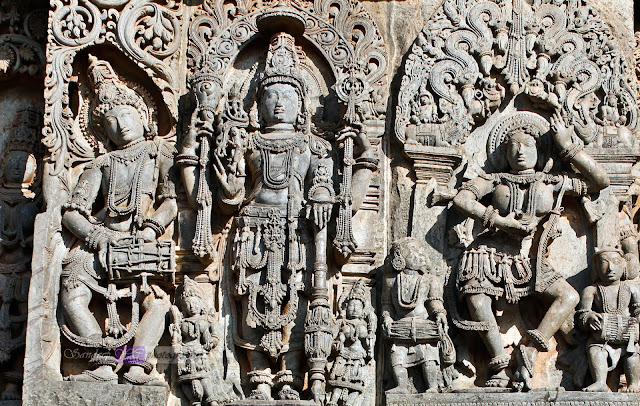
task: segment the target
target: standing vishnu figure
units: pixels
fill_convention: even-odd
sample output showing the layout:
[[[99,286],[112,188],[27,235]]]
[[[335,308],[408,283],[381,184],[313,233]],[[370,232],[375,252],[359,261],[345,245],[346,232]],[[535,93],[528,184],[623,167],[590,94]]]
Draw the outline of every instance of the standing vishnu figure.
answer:
[[[554,175],[535,169],[541,153],[538,149],[539,138],[524,124],[506,134],[506,157],[511,171],[479,176],[464,184],[454,199],[454,206],[465,215],[481,223],[485,229],[462,255],[457,271],[456,282],[460,295],[465,299],[472,319],[475,323],[491,357],[489,364],[491,375],[485,385],[491,387],[506,387],[509,381],[505,371],[511,358],[505,351],[492,307],[494,297],[504,297],[508,303],[517,303],[521,298],[534,294],[540,295],[550,305],[538,327],[527,332],[526,345],[520,345],[520,364],[515,375],[514,388],[521,390],[530,390],[535,357],[539,351],[549,351],[549,339],[557,332],[579,302],[578,292],[548,263],[546,249],[552,236],[564,193],[581,196],[606,188],[610,181],[604,169],[577,144],[572,143],[573,128],[567,128],[557,112],[551,120],[553,142],[560,151],[560,156],[573,166],[585,178],[563,175]],[[487,205],[480,201],[491,201]]]
[[[315,265],[326,268],[326,228],[335,202],[334,171],[334,155],[329,142],[310,133],[307,90],[301,74],[301,58],[292,36],[286,33],[277,33],[271,39],[264,72],[260,74],[257,87],[257,101],[261,130],[246,134],[244,144],[241,136],[228,143],[232,150],[225,163],[214,151],[205,157],[210,163],[207,169],[217,184],[213,213],[235,215],[230,245],[225,262],[231,269],[237,296],[234,341],[237,346],[246,350],[249,366],[250,398],[271,400],[273,387],[278,390],[278,399],[299,399],[303,384],[303,354],[305,338],[304,324],[308,303],[304,290],[311,286],[311,275]],[[178,162],[183,165],[183,177],[188,196],[196,209],[200,209],[198,220],[200,226],[203,201],[198,198],[209,185],[203,186],[202,172],[195,165],[203,159],[203,138],[213,136],[205,130],[212,127],[197,122],[185,137]],[[372,170],[376,170],[377,160],[365,133],[348,129],[339,133],[338,142],[350,137],[354,140],[355,158],[352,196],[356,210],[368,187]],[[211,86],[216,86],[216,78],[209,78]],[[196,235],[203,229],[197,227]]]
[[[97,136],[102,135],[115,146],[114,150],[96,158],[85,167],[69,200],[63,207],[63,224],[78,240],[63,262],[61,300],[65,323],[62,330],[73,343],[86,347],[111,350],[126,343],[133,338],[133,346],[145,352],[126,360],[130,367],[123,377],[127,383],[135,384],[162,385],[152,362],[154,350],[165,330],[165,319],[171,305],[168,296],[160,286],[147,280],[157,272],[171,271],[172,241],[159,241],[177,214],[175,187],[172,171],[175,149],[165,141],[151,139],[154,135],[149,109],[141,96],[122,82],[108,63],[90,56],[88,75],[94,90],[95,100],[91,113],[91,126]],[[67,378],[73,380],[117,383],[115,356],[96,353],[90,363],[93,368]],[[94,295],[104,296],[109,314],[105,338],[100,324],[89,307]],[[120,320],[116,302],[126,298],[132,301],[132,322],[127,329]],[[96,210],[95,204],[99,194],[103,197],[104,206]],[[143,316],[140,320],[138,297],[141,293],[143,298],[141,305]]]

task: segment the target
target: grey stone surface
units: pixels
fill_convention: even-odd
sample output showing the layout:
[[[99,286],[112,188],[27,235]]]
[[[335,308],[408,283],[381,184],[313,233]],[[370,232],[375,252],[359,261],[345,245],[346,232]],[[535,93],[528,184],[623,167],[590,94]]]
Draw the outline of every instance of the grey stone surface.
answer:
[[[42,139],[47,153],[40,163],[45,212],[35,219],[24,367],[23,405],[114,404],[181,406],[270,405],[374,406],[383,405],[640,405],[637,393],[640,378],[638,225],[640,217],[640,112],[638,105],[640,66],[632,57],[632,1],[597,0],[414,0],[392,1],[322,0],[207,0],[203,1],[55,0],[50,5],[48,32],[35,20],[48,16],[38,1],[0,3],[0,149],[4,160],[23,134],[12,124],[24,107],[45,98]],[[1,392],[17,397],[22,357],[18,338],[26,301],[15,286],[25,279],[31,245],[30,235],[13,245],[17,217],[28,235],[35,211],[16,206],[16,184],[0,171],[0,354]],[[24,201],[35,197],[22,185]]]
[[[489,393],[485,392],[463,393],[424,394],[416,395],[387,395],[385,404],[389,406],[430,406],[441,405],[464,406],[574,406],[582,405],[599,406],[631,406],[640,404],[637,394],[599,394],[579,392],[547,391],[540,390],[527,393]]]
[[[24,394],[24,404],[31,405],[55,405],[78,406],[90,405],[95,406],[128,405],[155,406],[167,404],[168,389],[160,387],[149,387],[118,384],[110,384],[75,382],[54,382],[50,381],[30,386],[30,390]]]

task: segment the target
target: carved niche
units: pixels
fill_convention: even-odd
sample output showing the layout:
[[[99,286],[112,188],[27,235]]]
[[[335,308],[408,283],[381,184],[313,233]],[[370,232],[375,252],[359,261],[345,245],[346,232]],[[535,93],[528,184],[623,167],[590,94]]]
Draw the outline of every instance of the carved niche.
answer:
[[[380,146],[387,104],[387,56],[380,32],[365,8],[357,1],[206,2],[63,0],[51,3],[43,140],[46,150],[43,190],[47,211],[38,217],[36,226],[44,231],[36,241],[32,296],[26,405],[63,394],[69,400],[83,392],[94,399],[103,391],[85,390],[109,383],[108,396],[115,398],[130,390],[157,403],[224,404],[243,397],[299,401],[332,399],[337,404],[375,402],[375,363],[372,358],[375,330],[373,272],[384,261],[385,230]],[[345,358],[350,349],[366,348],[356,361]],[[282,109],[296,117],[293,124],[280,117]],[[160,356],[168,347],[178,362]],[[177,173],[186,188],[174,188]],[[297,101],[277,106],[284,96]],[[273,140],[273,119],[278,130]],[[252,188],[260,183],[263,194]]]
[[[41,197],[43,152],[40,143],[42,124],[43,85],[45,65],[46,24],[48,1],[27,1],[23,2],[5,2],[0,7],[0,118],[2,133],[0,144],[2,151],[2,172],[0,190],[0,367],[0,402],[21,402],[27,322],[27,303],[31,270],[31,262],[35,216],[42,210]]]
[[[446,1],[425,25],[405,59],[393,129],[415,171],[412,236],[428,242],[430,261],[446,263],[449,269],[445,291],[446,305],[454,327],[451,333],[458,351],[456,368],[460,373],[454,387],[492,386],[492,390],[528,390],[541,387],[580,390],[592,381],[587,375],[586,336],[573,322],[579,293],[590,283],[593,249],[620,246],[629,269],[637,269],[637,223],[631,224],[637,194],[633,169],[640,156],[637,140],[638,108],[632,77],[634,67],[624,57],[613,31],[588,2],[538,1],[534,2]],[[551,298],[554,307],[537,302],[537,292]],[[538,187],[550,189],[548,204],[541,203],[545,198]],[[388,399],[395,405],[402,398],[390,391]],[[514,162],[515,151],[532,162]],[[565,286],[561,292],[552,293],[554,284]],[[510,248],[517,241],[529,241],[521,246]],[[488,349],[488,359],[478,357]],[[637,275],[633,270],[627,278],[632,279]]]
[[[341,289],[349,282],[369,279],[370,266],[384,259],[378,243],[362,226],[368,221],[381,218],[378,177],[379,143],[386,107],[386,54],[376,25],[359,2],[286,2],[253,4],[253,8],[232,8],[221,2],[205,2],[190,24],[189,62],[193,109],[178,158],[188,198],[196,213],[195,230],[189,243],[210,274],[219,275],[223,302],[231,321],[225,335],[232,340],[236,362],[246,378],[242,382],[245,396],[260,401],[309,399],[343,404],[355,399],[366,404],[374,403],[375,366],[364,353],[361,360],[345,360],[332,351]],[[360,305],[365,307],[369,291],[354,285]],[[371,345],[371,326],[363,325],[367,331],[357,333]],[[362,346],[360,339],[352,336],[350,345]],[[336,364],[347,370],[338,372]]]

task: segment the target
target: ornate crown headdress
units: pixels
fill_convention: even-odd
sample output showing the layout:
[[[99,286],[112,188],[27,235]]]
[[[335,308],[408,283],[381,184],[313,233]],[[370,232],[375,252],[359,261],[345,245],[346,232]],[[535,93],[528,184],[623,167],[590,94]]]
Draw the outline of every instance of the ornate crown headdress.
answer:
[[[342,315],[346,310],[345,304],[352,300],[359,300],[362,302],[365,309],[368,308],[369,301],[368,298],[368,293],[364,283],[362,280],[358,280],[357,282],[352,285],[350,289],[345,291],[341,296],[339,300],[339,308]]]
[[[145,136],[150,137],[155,136],[157,131],[153,122],[153,118],[147,102],[143,96],[125,84],[117,75],[109,62],[97,58],[92,55],[88,55],[89,65],[87,73],[95,97],[90,108],[89,116],[90,124],[94,131],[104,136],[104,130],[102,126],[102,118],[105,113],[118,106],[127,105],[134,107],[141,114],[145,128]]]
[[[302,52],[296,47],[294,37],[285,32],[280,32],[272,36],[266,60],[266,65],[264,71],[260,76],[259,84],[262,89],[268,85],[274,83],[287,83],[299,89],[306,96],[306,85],[302,79],[300,66],[301,64],[299,52]]]
[[[41,145],[39,137],[42,125],[42,112],[30,107],[26,107],[25,109],[19,110],[13,125],[5,142],[3,154],[4,155],[11,151],[24,151],[32,154],[36,154],[41,150]]]
[[[180,303],[184,303],[185,300],[190,297],[195,297],[201,300],[204,300],[204,293],[198,285],[199,284],[185,275],[184,280],[182,285],[177,288],[176,296]]]
[[[624,253],[622,249],[617,245],[605,245],[603,246],[594,248],[594,257],[598,257],[605,253],[612,252],[613,252],[617,253],[624,257]]]

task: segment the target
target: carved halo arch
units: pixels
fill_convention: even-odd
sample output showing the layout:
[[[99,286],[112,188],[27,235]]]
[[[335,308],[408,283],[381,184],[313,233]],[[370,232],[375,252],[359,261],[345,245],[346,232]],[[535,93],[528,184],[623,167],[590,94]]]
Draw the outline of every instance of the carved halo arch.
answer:
[[[279,17],[284,16],[292,20],[298,20],[302,27],[284,27],[283,31],[296,31],[301,28],[301,36],[311,44],[324,57],[331,69],[336,81],[335,91],[339,99],[348,106],[347,115],[351,109],[361,110],[365,104],[374,105],[373,92],[386,92],[387,57],[381,35],[375,23],[368,13],[356,0],[339,0],[327,1],[317,0],[308,8],[310,2],[293,1],[280,4],[275,7],[271,5],[259,5],[254,11],[241,15],[231,22],[220,18],[222,6],[217,3],[218,8],[213,7],[209,10],[210,15],[196,17],[190,28],[190,55],[195,58],[194,71],[198,71],[206,60],[212,75],[221,78],[226,78],[238,55],[261,35],[260,21],[269,17]],[[205,27],[207,32],[219,32],[209,39],[200,31]],[[273,31],[274,27],[268,27],[268,31]],[[333,16],[333,23],[329,20]]]

